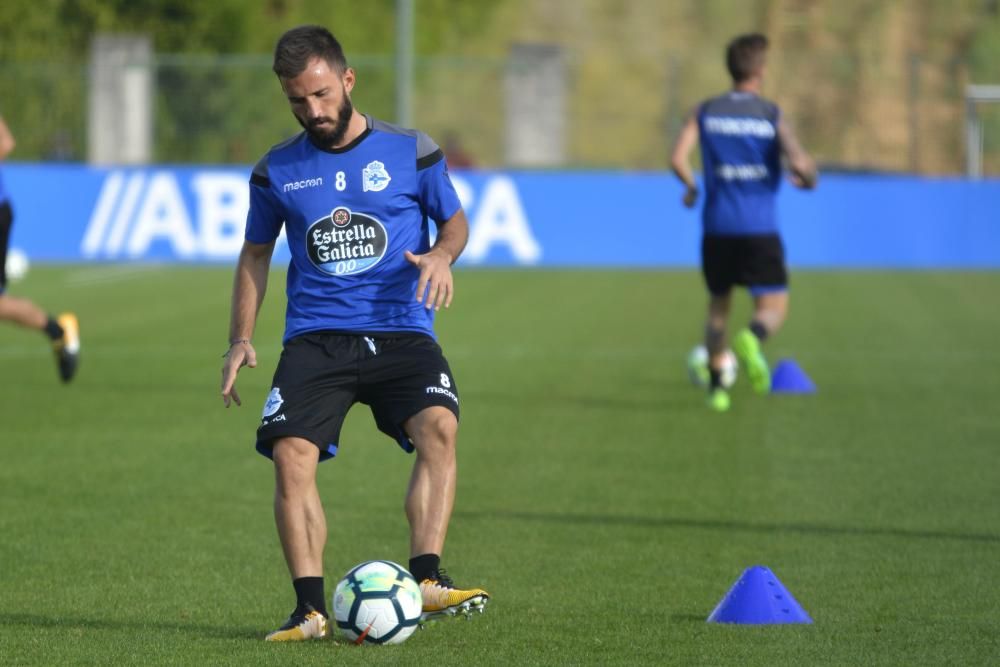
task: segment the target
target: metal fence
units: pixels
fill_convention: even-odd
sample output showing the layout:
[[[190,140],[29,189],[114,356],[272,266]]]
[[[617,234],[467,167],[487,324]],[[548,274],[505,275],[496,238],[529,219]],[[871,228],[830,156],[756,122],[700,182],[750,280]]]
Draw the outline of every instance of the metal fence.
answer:
[[[966,165],[964,89],[969,80],[962,62],[941,62],[913,56],[904,62],[867,62],[847,55],[777,60],[772,65],[765,93],[780,103],[806,145],[827,168],[942,174],[962,174]],[[668,58],[620,62],[596,61],[583,52],[566,52],[564,117],[555,125],[565,133],[562,167],[665,170],[672,138],[687,113],[700,99],[727,86],[715,51]],[[299,131],[270,69],[270,56],[203,56],[159,55],[154,59],[154,126],[153,161],[170,163],[251,164],[273,144]],[[477,167],[507,167],[507,119],[512,109],[528,102],[519,91],[506,89],[510,64],[506,58],[416,58],[413,107],[413,123],[451,150],[464,152]],[[81,161],[87,156],[87,64],[75,63],[0,63],[0,109],[18,140],[18,149],[11,159]],[[352,56],[351,63],[359,75],[353,99],[357,108],[392,122],[396,107],[394,59],[389,56]],[[1000,175],[1000,107],[982,108],[983,173]]]

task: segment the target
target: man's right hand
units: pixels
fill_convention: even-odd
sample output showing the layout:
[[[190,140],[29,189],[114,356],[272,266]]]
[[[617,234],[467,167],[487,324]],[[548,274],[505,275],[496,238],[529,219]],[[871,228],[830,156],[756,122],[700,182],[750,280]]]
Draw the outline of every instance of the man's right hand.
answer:
[[[689,208],[693,208],[697,202],[699,192],[696,186],[687,186],[682,201],[685,207]]]
[[[235,386],[235,380],[240,368],[244,366],[255,368],[257,363],[255,350],[249,341],[241,341],[231,345],[225,356],[225,360],[222,370],[222,396],[226,409],[230,406],[231,402],[235,402],[237,406],[241,406],[241,400]]]

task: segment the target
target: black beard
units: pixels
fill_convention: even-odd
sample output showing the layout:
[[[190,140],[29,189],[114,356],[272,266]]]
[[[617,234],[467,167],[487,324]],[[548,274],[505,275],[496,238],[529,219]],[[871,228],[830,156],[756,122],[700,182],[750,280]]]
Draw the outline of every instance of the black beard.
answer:
[[[325,148],[333,148],[341,143],[348,129],[353,113],[353,106],[351,100],[345,95],[344,100],[338,111],[336,122],[332,123],[332,130],[320,130],[312,124],[330,120],[327,116],[311,120],[308,124],[296,116],[297,120],[304,129],[312,142],[318,146]]]

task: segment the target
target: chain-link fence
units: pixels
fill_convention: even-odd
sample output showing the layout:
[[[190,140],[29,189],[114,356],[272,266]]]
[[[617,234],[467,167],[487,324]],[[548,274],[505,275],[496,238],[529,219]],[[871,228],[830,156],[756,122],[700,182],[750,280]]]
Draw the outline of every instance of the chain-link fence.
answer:
[[[848,55],[773,60],[765,93],[780,103],[806,145],[827,168],[947,174],[961,174],[965,168],[964,91],[968,78],[963,62],[912,57],[902,62],[868,62]],[[666,58],[621,62],[591,58],[584,52],[565,52],[565,103],[560,123],[566,149],[559,166],[582,168],[666,169],[672,139],[687,113],[701,99],[726,88],[727,83],[716,51]],[[158,55],[154,63],[153,162],[252,164],[268,147],[299,130],[270,68],[270,56],[203,56]],[[450,150],[463,152],[479,167],[507,166],[508,116],[511,110],[533,101],[506,85],[510,65],[507,59],[434,57],[416,59],[412,122]],[[87,158],[87,63],[0,63],[0,109],[19,142],[13,159],[82,161]],[[357,108],[389,121],[394,121],[395,70],[392,56],[353,56],[350,61],[359,76],[353,99]],[[983,168],[985,175],[1000,175],[1000,107],[983,106]]]
[[[979,121],[980,157],[980,167],[983,175],[992,176],[1000,175],[1000,103],[981,103],[976,106],[976,113]]]

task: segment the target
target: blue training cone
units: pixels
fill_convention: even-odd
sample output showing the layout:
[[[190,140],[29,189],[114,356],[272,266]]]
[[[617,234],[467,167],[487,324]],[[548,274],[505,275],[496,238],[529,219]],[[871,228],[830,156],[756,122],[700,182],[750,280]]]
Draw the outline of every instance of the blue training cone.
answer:
[[[817,389],[816,385],[800,366],[793,359],[781,359],[772,373],[771,384],[771,393],[781,393],[804,394],[815,393]]]
[[[810,617],[772,572],[766,567],[757,565],[746,569],[706,620],[713,623],[756,624],[777,624],[800,623],[810,624],[814,621]]]

